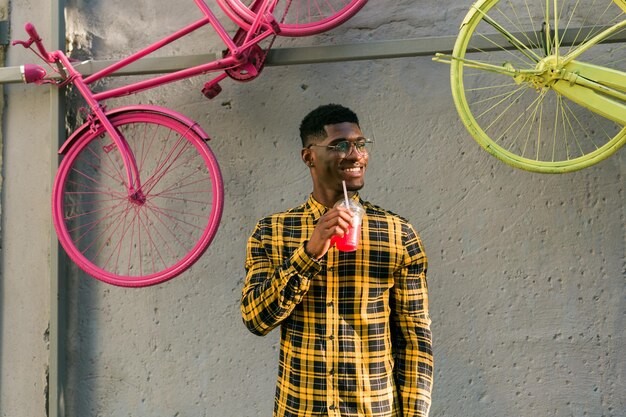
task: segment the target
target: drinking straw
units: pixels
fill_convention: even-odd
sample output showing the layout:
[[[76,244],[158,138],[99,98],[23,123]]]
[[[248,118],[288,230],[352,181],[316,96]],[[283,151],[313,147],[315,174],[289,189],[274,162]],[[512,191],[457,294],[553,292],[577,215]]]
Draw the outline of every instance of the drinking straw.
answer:
[[[347,189],[346,185],[345,180],[342,180],[343,190],[344,191],[345,203],[346,207],[350,208],[348,196]]]

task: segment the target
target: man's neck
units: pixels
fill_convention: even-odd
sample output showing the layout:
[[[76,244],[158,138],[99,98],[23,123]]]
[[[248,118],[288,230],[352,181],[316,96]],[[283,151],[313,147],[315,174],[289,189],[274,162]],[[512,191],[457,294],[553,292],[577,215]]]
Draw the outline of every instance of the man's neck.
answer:
[[[341,192],[337,192],[329,190],[314,190],[312,194],[315,200],[327,207],[332,208],[336,202],[344,198],[344,194]],[[352,197],[355,193],[350,191],[348,194],[349,197]]]

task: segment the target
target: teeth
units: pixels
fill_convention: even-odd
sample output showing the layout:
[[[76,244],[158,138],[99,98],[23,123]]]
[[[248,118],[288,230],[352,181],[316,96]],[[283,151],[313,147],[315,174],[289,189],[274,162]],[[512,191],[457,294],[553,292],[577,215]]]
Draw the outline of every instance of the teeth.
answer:
[[[358,167],[354,168],[348,168],[344,170],[347,171],[352,172],[356,172],[360,171],[360,168]]]

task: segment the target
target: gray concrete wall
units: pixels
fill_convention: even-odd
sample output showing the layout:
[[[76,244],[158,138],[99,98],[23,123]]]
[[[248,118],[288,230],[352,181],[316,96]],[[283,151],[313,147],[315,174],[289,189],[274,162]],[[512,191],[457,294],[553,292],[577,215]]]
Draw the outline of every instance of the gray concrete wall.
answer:
[[[51,173],[50,164],[50,147],[49,94],[46,88],[39,89],[18,85],[4,87],[5,108],[2,122],[3,140],[2,235],[0,304],[0,416],[44,416],[46,409],[46,379],[48,364],[49,277],[49,256],[51,219],[49,209]],[[47,7],[27,1],[3,2],[8,7],[6,16],[10,21],[12,34],[19,30],[21,36],[23,23],[28,19],[41,22],[42,33],[48,33],[50,17]],[[28,55],[9,47],[5,64],[9,66],[25,62]]]
[[[487,155],[468,135],[458,119],[449,91],[448,69],[426,58],[400,59],[266,68],[260,78],[248,84],[224,83],[224,92],[212,102],[201,96],[202,76],[108,104],[151,103],[171,107],[198,121],[213,138],[210,144],[221,165],[227,195],[219,234],[203,258],[189,271],[168,283],[144,289],[125,289],[103,284],[72,268],[70,276],[65,405],[69,416],[271,416],[278,349],[276,332],[262,339],[248,333],[241,323],[238,306],[246,238],[259,217],[303,202],[311,187],[308,171],[299,159],[298,123],[305,113],[321,103],[340,102],[360,113],[365,133],[377,140],[362,196],[409,218],[422,235],[430,262],[429,277],[436,364],[432,416],[626,417],[626,322],[624,149],[599,165],[572,174],[548,176],[514,170]],[[44,417],[49,307],[50,187],[49,100],[46,87],[13,86],[6,89],[2,230],[3,234],[0,331],[0,416]],[[192,2],[70,0],[67,7],[68,35],[78,56],[115,57],[196,18]],[[428,2],[377,0],[338,30],[308,39],[279,39],[276,46],[322,44],[454,34],[469,4],[447,0]],[[49,17],[44,0],[13,0],[11,18],[13,38],[20,36],[24,20],[36,21],[45,35]],[[221,50],[214,36],[208,30],[162,53],[173,55]],[[24,51],[11,50],[8,66],[32,60]]]

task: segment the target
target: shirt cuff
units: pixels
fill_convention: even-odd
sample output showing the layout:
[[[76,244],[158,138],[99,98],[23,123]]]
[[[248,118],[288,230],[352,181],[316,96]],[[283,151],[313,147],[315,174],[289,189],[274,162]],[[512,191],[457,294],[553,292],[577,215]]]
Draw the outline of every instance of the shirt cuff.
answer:
[[[309,254],[307,252],[305,248],[306,246],[306,242],[295,250],[292,255],[290,261],[297,274],[307,279],[311,279],[321,271],[322,265],[320,261],[316,260]]]
[[[308,255],[305,250],[303,245],[295,250],[290,258],[286,262],[288,282],[282,292],[283,303],[299,303],[304,295],[309,289],[310,283],[314,276],[318,274],[321,269],[321,264]]]

